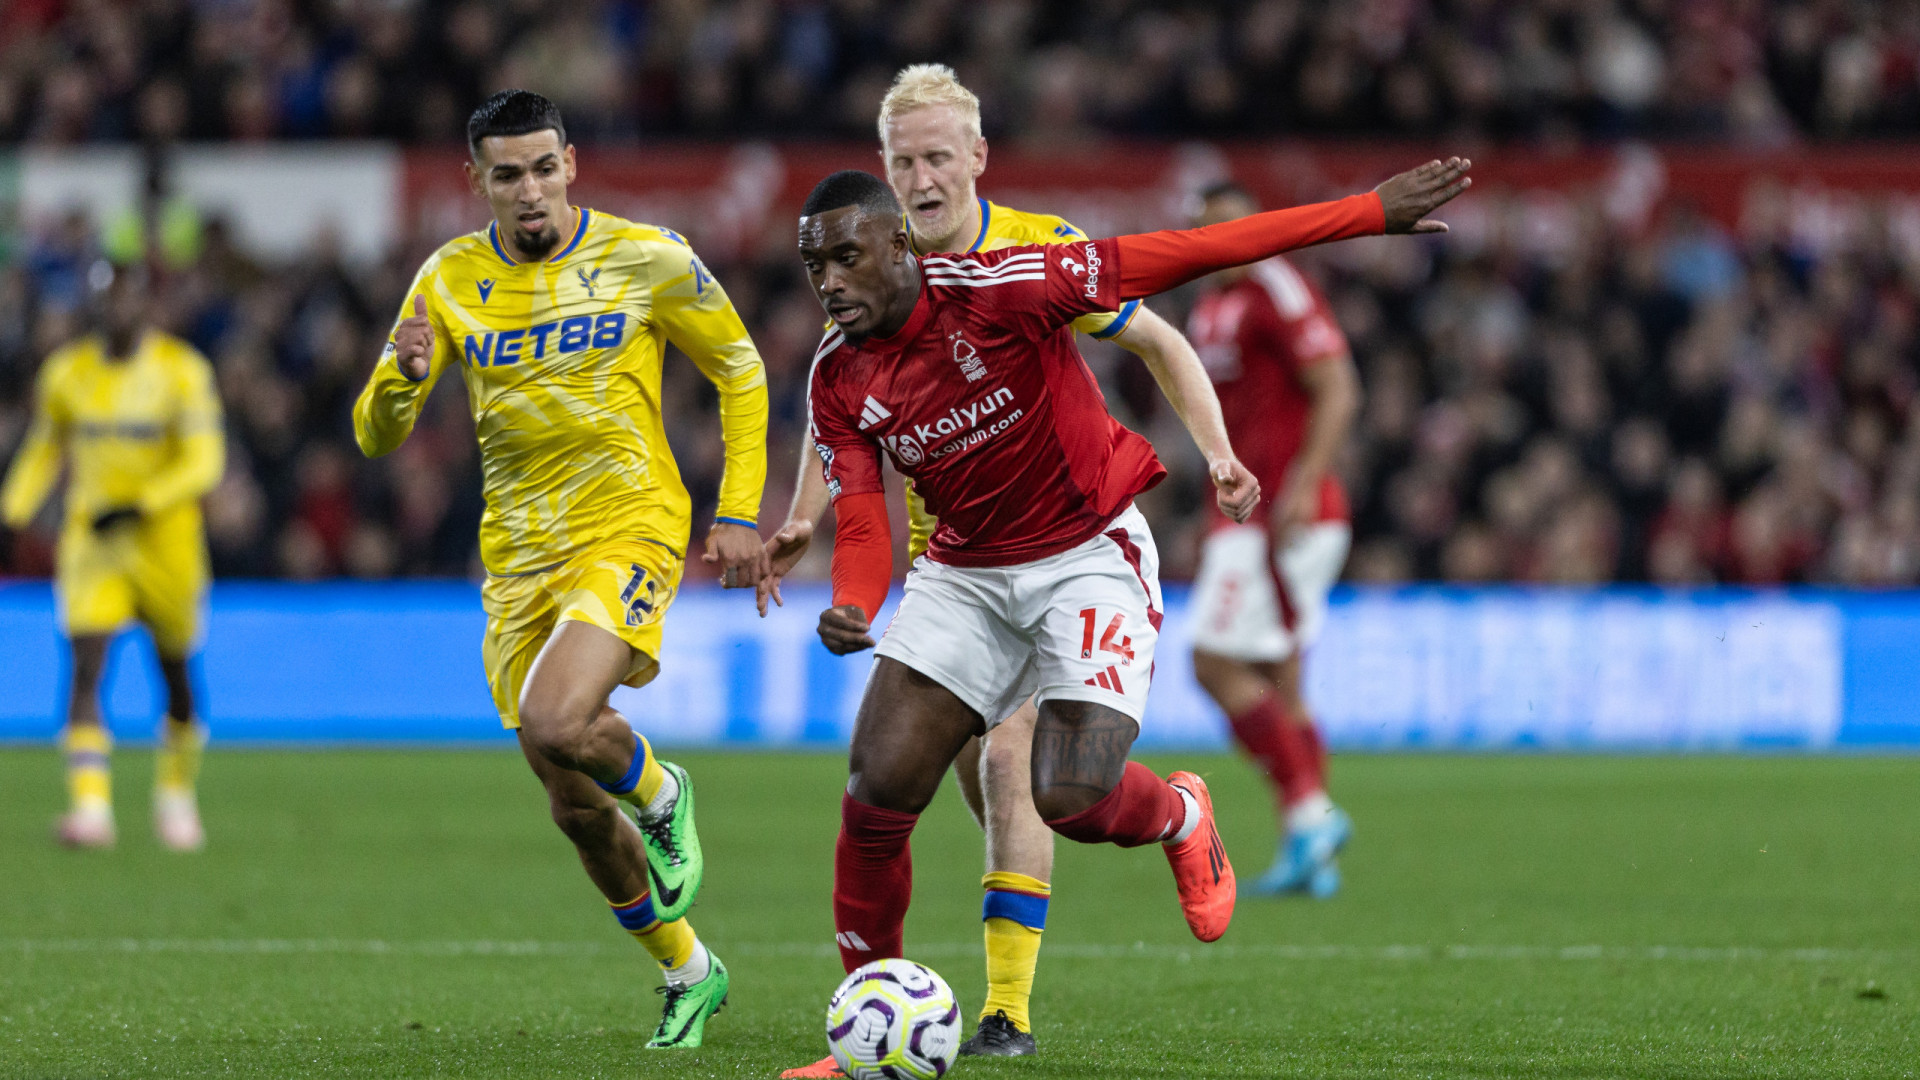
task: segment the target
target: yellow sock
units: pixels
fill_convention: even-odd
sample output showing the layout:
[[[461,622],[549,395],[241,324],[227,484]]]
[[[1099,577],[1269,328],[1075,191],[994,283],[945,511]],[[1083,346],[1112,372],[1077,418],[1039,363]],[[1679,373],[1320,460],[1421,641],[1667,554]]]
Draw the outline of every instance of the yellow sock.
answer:
[[[623,800],[640,807],[645,807],[658,795],[668,776],[658,761],[645,737],[635,732],[636,744],[633,760],[625,777],[614,785],[600,784],[603,789]]]
[[[980,1016],[983,1020],[1000,1011],[1023,1033],[1031,1030],[1029,1004],[1050,894],[1049,883],[1018,873],[998,871],[986,874],[981,882],[986,890],[983,909],[988,994]]]
[[[75,810],[108,809],[111,805],[110,754],[112,740],[104,725],[68,725],[61,734],[61,747],[66,759],[67,779],[71,807]]]
[[[648,930],[637,931],[632,934],[664,970],[684,966],[692,957],[698,942],[697,936],[686,919],[669,922],[660,922]]]
[[[163,722],[160,747],[156,757],[156,788],[163,792],[192,792],[197,782],[206,735],[205,728],[192,720],[181,721],[168,716]]]
[[[685,918],[663,923],[654,917],[650,893],[643,893],[638,898],[623,904],[611,904],[615,917],[665,970],[683,968],[694,958],[699,946],[697,936]]]

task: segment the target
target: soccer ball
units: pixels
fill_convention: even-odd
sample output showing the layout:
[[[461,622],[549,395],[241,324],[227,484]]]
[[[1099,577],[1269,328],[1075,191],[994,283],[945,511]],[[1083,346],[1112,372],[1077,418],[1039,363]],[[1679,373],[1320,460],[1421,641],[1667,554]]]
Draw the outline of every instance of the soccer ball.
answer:
[[[938,974],[924,966],[898,957],[871,962],[848,975],[831,998],[827,1012],[827,1035],[833,1058],[852,1080],[936,1080],[950,1068],[960,1041],[960,1011],[950,988]]]

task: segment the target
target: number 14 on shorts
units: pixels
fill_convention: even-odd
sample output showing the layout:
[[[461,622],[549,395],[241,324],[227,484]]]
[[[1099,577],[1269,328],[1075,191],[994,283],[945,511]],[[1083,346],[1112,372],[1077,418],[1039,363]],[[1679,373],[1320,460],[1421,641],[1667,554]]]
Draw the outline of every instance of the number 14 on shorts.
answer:
[[[1134,656],[1131,637],[1121,633],[1125,618],[1124,613],[1114,613],[1095,644],[1096,628],[1100,625],[1098,608],[1086,608],[1079,611],[1082,627],[1081,658],[1093,659],[1096,646],[1099,651],[1118,655],[1122,666],[1129,666]]]

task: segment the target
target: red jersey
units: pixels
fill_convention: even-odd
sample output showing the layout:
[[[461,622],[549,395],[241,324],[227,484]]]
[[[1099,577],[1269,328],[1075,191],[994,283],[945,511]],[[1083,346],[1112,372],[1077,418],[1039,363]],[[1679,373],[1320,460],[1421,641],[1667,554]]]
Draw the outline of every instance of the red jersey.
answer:
[[[853,345],[837,327],[829,331],[815,356],[809,391],[810,428],[832,498],[882,491],[882,451],[913,484],[939,522],[928,549],[929,558],[956,566],[1000,566],[1029,562],[1073,548],[1098,533],[1138,495],[1167,475],[1148,442],[1111,418],[1098,384],[1078,350],[1071,322],[1077,317],[1121,307],[1117,251],[1107,239],[925,257],[921,262],[923,290],[907,323],[893,336]]]
[[[1349,346],[1319,291],[1282,258],[1275,257],[1251,266],[1249,275],[1228,287],[1207,291],[1190,314],[1187,334],[1215,385],[1232,447],[1270,499],[1279,496],[1291,464],[1303,444],[1312,407],[1298,374],[1309,365],[1346,355]],[[1318,520],[1345,520],[1349,514],[1345,493],[1330,470],[1322,482]]]

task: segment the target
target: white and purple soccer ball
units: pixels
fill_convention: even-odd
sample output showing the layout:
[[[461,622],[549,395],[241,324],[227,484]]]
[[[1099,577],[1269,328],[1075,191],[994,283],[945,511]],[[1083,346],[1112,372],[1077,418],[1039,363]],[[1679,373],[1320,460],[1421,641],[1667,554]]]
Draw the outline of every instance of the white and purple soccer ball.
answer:
[[[937,973],[919,963],[892,957],[867,964],[847,976],[831,998],[827,1012],[827,1038],[834,1059],[852,1080],[936,1080],[950,1069],[960,1042],[960,1011],[949,986]]]

